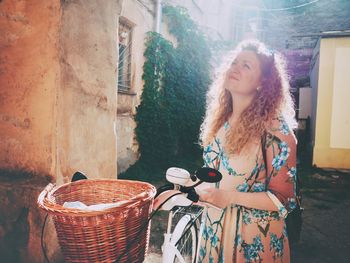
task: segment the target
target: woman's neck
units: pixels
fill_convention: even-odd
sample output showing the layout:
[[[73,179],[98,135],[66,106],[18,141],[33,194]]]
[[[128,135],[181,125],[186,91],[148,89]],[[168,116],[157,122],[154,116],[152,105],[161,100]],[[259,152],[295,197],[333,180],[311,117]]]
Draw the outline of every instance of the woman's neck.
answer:
[[[229,123],[232,125],[234,125],[238,120],[242,113],[251,103],[254,97],[254,95],[248,96],[250,95],[235,94],[231,93],[232,99],[232,113],[230,117],[229,118]]]

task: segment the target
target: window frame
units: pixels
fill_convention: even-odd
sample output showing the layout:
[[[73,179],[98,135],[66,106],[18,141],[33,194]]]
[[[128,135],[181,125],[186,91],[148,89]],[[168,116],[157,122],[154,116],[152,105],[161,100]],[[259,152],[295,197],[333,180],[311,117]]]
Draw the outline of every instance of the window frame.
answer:
[[[117,41],[118,49],[118,53],[117,84],[117,92],[122,93],[132,93],[132,64],[133,56],[132,52],[133,42],[134,30],[135,24],[123,16],[119,16],[118,21],[118,34],[117,38],[118,42]],[[123,45],[120,40],[121,29],[126,28],[128,33],[128,39],[126,45]],[[125,61],[125,55],[127,55],[127,69],[121,68],[121,54],[123,54],[123,68]],[[121,53],[121,44],[128,50]],[[121,76],[127,76],[127,79],[121,79]],[[128,51],[128,54],[124,53]]]

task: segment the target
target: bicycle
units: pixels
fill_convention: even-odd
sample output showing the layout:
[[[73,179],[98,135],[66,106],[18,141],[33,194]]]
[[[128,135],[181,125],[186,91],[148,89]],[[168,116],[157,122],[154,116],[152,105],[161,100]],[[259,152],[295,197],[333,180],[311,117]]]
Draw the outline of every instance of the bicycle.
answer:
[[[163,210],[169,211],[167,229],[164,235],[164,241],[162,247],[162,263],[171,263],[175,262],[180,263],[192,263],[197,262],[197,256],[199,252],[199,238],[201,235],[201,231],[206,213],[207,206],[196,205],[192,202],[198,202],[199,196],[195,188],[204,182],[209,183],[215,183],[220,181],[222,177],[220,172],[211,168],[201,168],[192,175],[187,171],[180,168],[172,167],[166,171],[166,179],[171,183],[158,188],[154,203],[154,211]]]
[[[209,183],[217,183],[223,178],[220,172],[211,168],[200,168],[191,176],[188,171],[180,168],[172,167],[167,170],[166,177],[170,183],[158,188],[154,202],[153,211],[147,221],[141,227],[140,233],[147,228],[151,219],[160,209],[169,211],[167,232],[164,234],[163,253],[162,263],[171,263],[175,262],[180,263],[193,263],[197,261],[197,255],[199,251],[199,238],[200,234],[199,228],[204,222],[202,219],[206,211],[206,206],[194,205],[193,202],[199,202],[199,197],[195,188],[204,182]],[[43,240],[45,227],[48,216],[47,214],[42,227],[41,240],[41,246],[45,260],[49,262]],[[89,179],[85,175],[80,172],[76,172],[72,178],[72,182]],[[118,263],[122,257],[138,239],[136,239],[127,243],[125,253],[121,253],[114,263]],[[173,221],[175,226],[172,229]],[[192,185],[186,185],[192,182]]]

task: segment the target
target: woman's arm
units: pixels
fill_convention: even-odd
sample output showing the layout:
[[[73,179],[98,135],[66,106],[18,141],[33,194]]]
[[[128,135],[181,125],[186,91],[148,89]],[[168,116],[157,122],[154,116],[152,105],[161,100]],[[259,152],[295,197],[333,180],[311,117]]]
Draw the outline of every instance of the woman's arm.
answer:
[[[267,136],[266,146],[265,150],[266,154],[267,192],[249,192],[229,191],[217,189],[206,189],[206,193],[199,198],[203,201],[211,203],[219,207],[223,208],[229,205],[234,204],[257,209],[273,211],[278,211],[281,216],[286,216],[288,212],[292,210],[296,205],[295,197],[296,163],[296,140],[294,134],[284,126],[280,125],[280,128],[275,130]]]
[[[204,194],[200,195],[200,200],[206,202],[213,204],[221,208],[224,208],[232,204],[234,204],[257,209],[273,211],[278,211],[278,207],[273,203],[271,199],[266,192],[252,192],[254,193],[248,192],[249,193],[243,192],[233,191],[216,189],[215,187],[210,189],[206,189]]]

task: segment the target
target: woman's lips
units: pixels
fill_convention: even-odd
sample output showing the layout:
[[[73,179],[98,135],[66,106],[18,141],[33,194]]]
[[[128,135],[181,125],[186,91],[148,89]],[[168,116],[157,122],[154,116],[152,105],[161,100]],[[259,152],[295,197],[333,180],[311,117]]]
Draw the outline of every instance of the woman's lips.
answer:
[[[232,74],[230,74],[229,77],[229,79],[239,80],[238,77]]]

